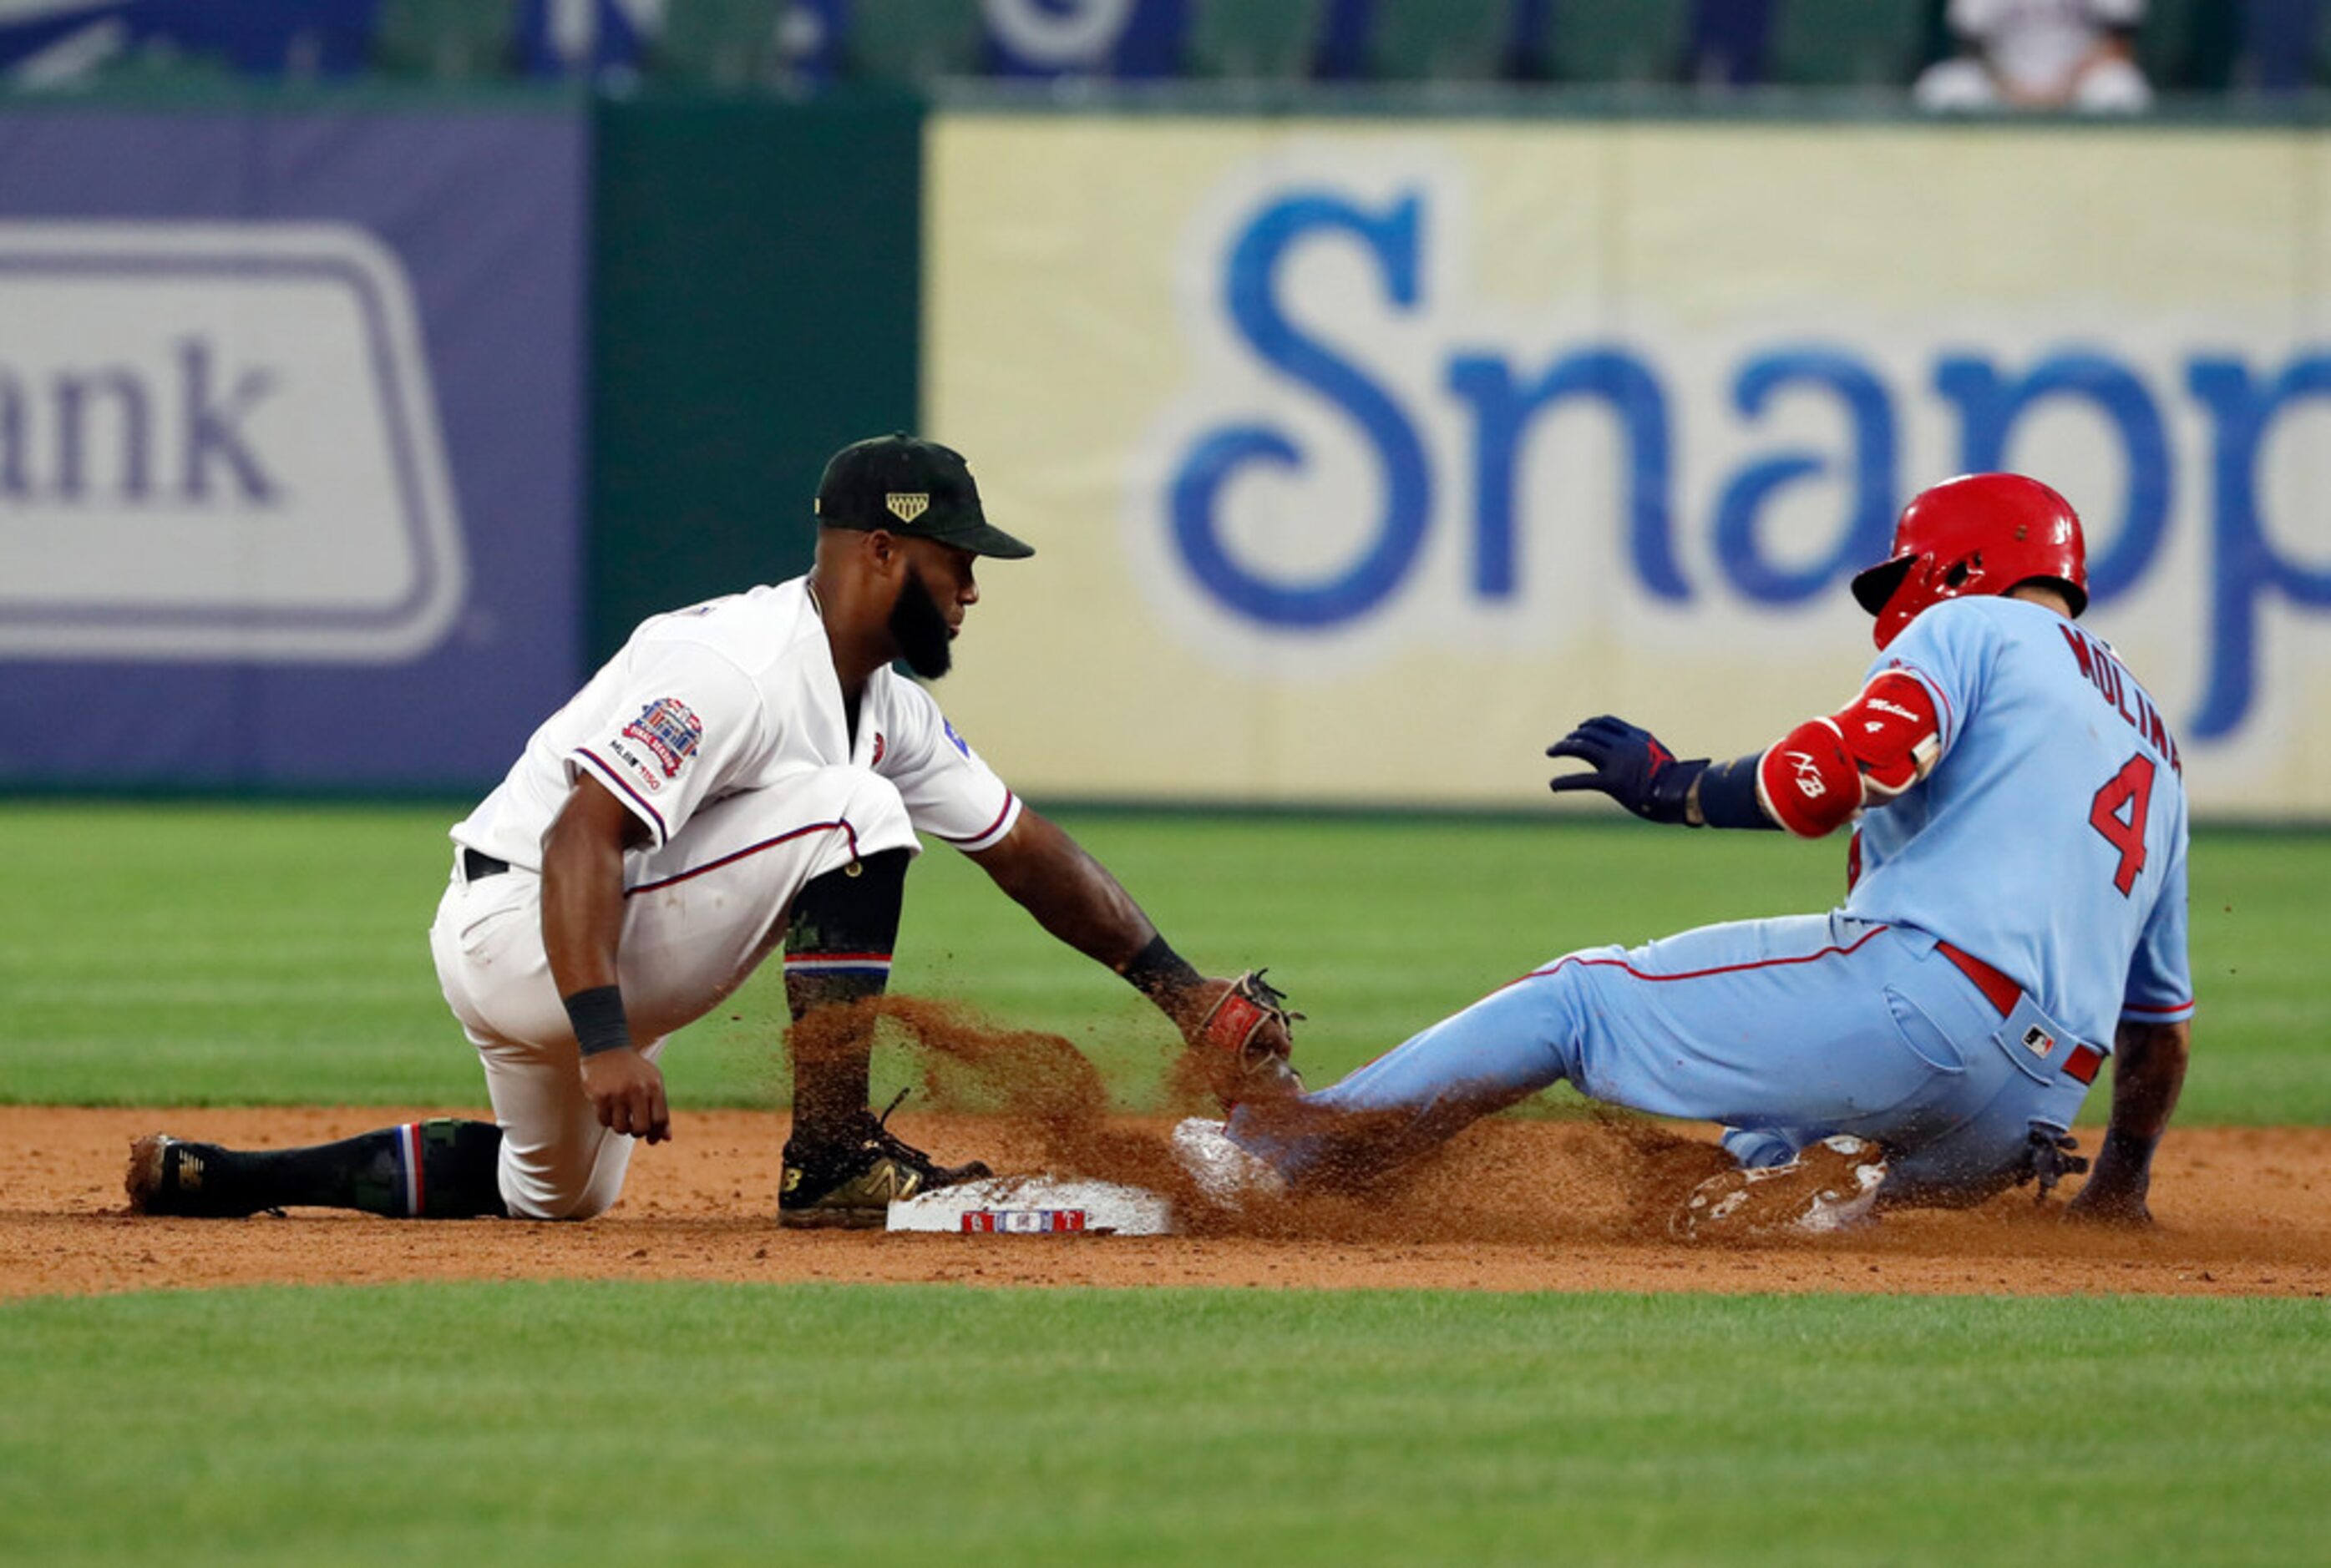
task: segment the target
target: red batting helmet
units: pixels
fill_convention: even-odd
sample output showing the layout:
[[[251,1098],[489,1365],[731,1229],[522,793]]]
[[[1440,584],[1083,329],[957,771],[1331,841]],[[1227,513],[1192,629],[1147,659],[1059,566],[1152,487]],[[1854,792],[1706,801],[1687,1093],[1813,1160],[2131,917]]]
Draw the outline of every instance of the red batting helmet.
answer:
[[[2038,480],[2006,472],[1956,477],[1923,491],[1910,501],[1898,521],[1890,558],[1855,575],[1851,585],[1857,601],[1876,617],[1875,642],[1881,651],[1921,612],[1946,598],[2004,594],[2022,583],[2048,579],[2066,592],[2074,617],[2084,612],[2088,600],[2084,538],[2079,517],[2064,497]]]

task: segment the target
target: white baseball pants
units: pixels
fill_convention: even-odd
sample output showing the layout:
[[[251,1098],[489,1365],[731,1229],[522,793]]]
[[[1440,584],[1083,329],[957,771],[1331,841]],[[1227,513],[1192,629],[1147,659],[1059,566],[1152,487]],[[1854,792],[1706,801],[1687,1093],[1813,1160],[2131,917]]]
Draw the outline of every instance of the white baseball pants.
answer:
[[[809,771],[780,786],[735,794],[700,809],[665,846],[627,860],[626,908],[619,953],[619,979],[634,1038],[652,1060],[667,1036],[704,1015],[737,989],[784,937],[787,909],[804,883],[871,854],[920,848],[896,786],[867,769],[838,766]],[[469,881],[459,856],[430,934],[442,993],[480,1057],[496,1119],[502,1129],[500,1190],[513,1218],[587,1219],[610,1208],[620,1193],[634,1140],[605,1130],[580,1084],[576,1042],[549,970],[541,935],[540,876],[521,868]]]

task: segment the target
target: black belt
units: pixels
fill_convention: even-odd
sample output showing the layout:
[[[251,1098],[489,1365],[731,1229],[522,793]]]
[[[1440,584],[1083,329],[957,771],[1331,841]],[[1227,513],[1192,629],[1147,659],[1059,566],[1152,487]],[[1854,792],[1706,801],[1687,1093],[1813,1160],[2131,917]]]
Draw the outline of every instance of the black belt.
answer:
[[[463,845],[461,851],[461,860],[465,880],[472,882],[510,870],[510,862]]]

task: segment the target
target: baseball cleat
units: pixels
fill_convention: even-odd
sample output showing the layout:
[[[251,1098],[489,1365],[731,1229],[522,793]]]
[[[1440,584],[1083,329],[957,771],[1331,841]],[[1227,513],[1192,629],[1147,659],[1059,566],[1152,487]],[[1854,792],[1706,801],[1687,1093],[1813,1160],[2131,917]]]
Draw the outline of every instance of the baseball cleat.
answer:
[[[1887,1174],[1883,1150],[1873,1142],[1841,1134],[1805,1147],[1790,1164],[1756,1169],[1734,1169],[1701,1183],[1670,1219],[1670,1234],[1685,1240],[1706,1240],[1792,1231],[1812,1234],[1832,1233],[1871,1221],[1879,1188]]]
[[[184,1141],[164,1134],[152,1134],[133,1140],[124,1184],[131,1212],[158,1216],[243,1219],[270,1207],[264,1201],[252,1200],[229,1151],[214,1145]]]
[[[1287,1193],[1286,1180],[1270,1164],[1230,1139],[1224,1121],[1191,1117],[1175,1125],[1170,1142],[1175,1160],[1194,1182],[1202,1196],[1222,1208],[1237,1209],[1252,1197],[1280,1198]]]
[[[993,1174],[986,1164],[975,1161],[955,1166],[943,1165],[889,1131],[886,1123],[898,1100],[880,1117],[864,1110],[834,1140],[809,1143],[789,1138],[784,1152],[778,1220],[782,1227],[820,1229],[881,1229],[887,1226],[890,1202]]]

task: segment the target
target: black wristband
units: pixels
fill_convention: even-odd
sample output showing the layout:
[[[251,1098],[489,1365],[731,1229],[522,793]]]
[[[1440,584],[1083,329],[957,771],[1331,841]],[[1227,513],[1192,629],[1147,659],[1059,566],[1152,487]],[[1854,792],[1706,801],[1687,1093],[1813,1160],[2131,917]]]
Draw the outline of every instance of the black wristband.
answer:
[[[1765,813],[1756,789],[1762,753],[1709,765],[1700,777],[1698,801],[1701,818],[1707,825],[1718,828],[1777,830],[1781,826]]]
[[[611,1050],[630,1048],[633,1042],[619,986],[611,984],[579,991],[562,999],[584,1058]]]
[[[1657,769],[1651,776],[1640,804],[1634,809],[1646,820],[1667,825],[1690,825],[1688,804],[1693,783],[1700,777],[1708,765],[1705,759],[1677,759]]]
[[[1172,948],[1160,933],[1154,936],[1119,971],[1136,989],[1156,1003],[1202,983],[1204,977]]]

